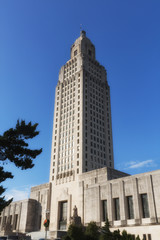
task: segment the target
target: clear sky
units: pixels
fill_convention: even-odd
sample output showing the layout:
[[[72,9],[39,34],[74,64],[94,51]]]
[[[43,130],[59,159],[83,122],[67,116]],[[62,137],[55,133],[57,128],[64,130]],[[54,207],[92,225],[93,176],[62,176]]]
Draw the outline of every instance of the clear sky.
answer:
[[[62,0],[14,0],[0,0],[0,134],[11,127],[15,126],[17,118],[39,123],[40,134],[33,142],[31,147],[43,148],[43,152],[35,161],[35,167],[30,170],[22,171],[9,164],[4,167],[9,170],[13,171],[15,176],[13,180],[9,180],[4,183],[7,188],[6,197],[14,196],[15,200],[27,198],[30,186],[48,182],[50,162],[55,87],[58,80],[59,69],[70,57],[70,47],[80,34],[80,23],[96,48],[96,58],[107,70],[109,83],[111,90],[112,121],[115,168],[133,174],[160,169],[160,13],[160,0],[151,0]]]

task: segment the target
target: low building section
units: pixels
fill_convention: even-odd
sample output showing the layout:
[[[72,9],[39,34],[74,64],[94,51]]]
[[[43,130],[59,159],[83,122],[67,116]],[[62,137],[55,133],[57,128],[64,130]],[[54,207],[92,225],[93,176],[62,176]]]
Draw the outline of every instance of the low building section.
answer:
[[[11,234],[15,232],[22,232],[20,233],[30,232],[34,230],[35,230],[35,225],[37,214],[37,209],[38,203],[36,200],[30,199],[26,199],[28,200],[24,200],[11,203],[8,207],[6,207],[0,215],[0,235],[7,235]]]
[[[78,209],[78,213],[81,218],[84,225],[88,224],[91,221],[95,221],[98,225],[102,225],[104,221],[108,218],[112,227],[123,226],[158,224],[160,223],[160,170],[131,176],[127,176],[111,180],[107,180],[107,175],[110,169],[106,168],[95,170],[79,175],[79,181],[65,184],[52,186],[52,191],[54,195],[52,199],[54,202],[52,212],[55,211],[54,218],[51,218],[51,225],[53,224],[54,228],[58,230],[58,222],[63,214],[63,208],[61,205],[66,203],[67,207],[66,224],[70,224],[70,219],[74,206],[76,205]],[[123,173],[119,172],[119,176]],[[59,228],[60,230],[60,223]]]
[[[149,236],[148,239],[157,240],[157,236],[160,235],[160,170],[131,176],[113,169],[107,168],[103,168],[80,174],[78,180],[56,185],[52,183],[44,184],[32,188],[30,197],[33,198],[13,203],[9,206],[1,213],[0,220],[1,235],[5,233],[7,224],[10,224],[13,232],[27,232],[40,231],[44,232],[45,229],[43,225],[45,218],[50,219],[50,224],[49,231],[51,238],[56,236],[56,231],[65,231],[73,219],[73,210],[76,206],[78,216],[80,217],[82,224],[86,225],[91,221],[95,221],[99,226],[103,226],[106,219],[108,218],[111,226],[112,231],[118,228],[122,231],[124,229],[131,233],[136,235],[140,233],[140,237]],[[109,180],[111,171],[115,179]]]

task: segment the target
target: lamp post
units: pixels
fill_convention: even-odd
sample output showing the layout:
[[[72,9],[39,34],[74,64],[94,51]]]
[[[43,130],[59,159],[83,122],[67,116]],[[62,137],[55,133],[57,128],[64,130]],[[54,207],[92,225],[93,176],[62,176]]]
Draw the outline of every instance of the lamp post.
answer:
[[[44,222],[45,230],[45,240],[47,240],[47,229],[49,226],[49,219],[48,218],[49,210],[47,208],[46,213],[46,218]]]

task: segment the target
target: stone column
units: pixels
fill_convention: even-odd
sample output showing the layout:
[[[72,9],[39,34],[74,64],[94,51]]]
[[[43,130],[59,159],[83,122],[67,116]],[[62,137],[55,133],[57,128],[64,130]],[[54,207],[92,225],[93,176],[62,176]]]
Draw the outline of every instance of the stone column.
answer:
[[[156,211],[155,206],[155,202],[153,190],[152,180],[152,176],[150,175],[149,174],[146,178],[147,184],[147,189],[148,201],[149,209],[150,219],[151,223],[156,223],[157,221]]]
[[[97,219],[99,223],[99,227],[101,224],[101,203],[100,190],[100,186],[97,186],[97,191],[98,189],[97,193],[98,192],[97,207],[97,212],[98,210],[97,216],[98,214],[98,219]]]
[[[8,222],[10,214],[10,210],[11,206],[10,204],[8,207],[7,219],[7,223]]]
[[[79,210],[78,208],[79,212],[78,210],[79,216],[81,217],[81,221],[83,225],[84,223],[84,181],[81,181],[79,184],[79,190],[80,188],[79,192],[80,192],[79,196],[80,202],[79,200],[80,205],[79,203]]]
[[[126,223],[126,216],[125,205],[126,207],[125,200],[124,185],[124,181],[120,181],[119,183],[119,187],[120,193],[119,191],[120,206],[120,215],[121,225],[125,225]]]
[[[71,193],[68,197],[68,203],[67,216],[67,225],[69,226],[70,225],[70,221],[72,214],[72,207],[73,209],[72,202],[72,196]]]
[[[13,230],[15,230],[15,218],[16,208],[16,204],[15,202],[13,213]]]
[[[54,214],[55,212],[55,229],[59,229],[59,221],[60,215],[60,211],[59,207],[61,206],[59,206],[58,197],[56,200],[56,207],[54,208],[55,210]]]
[[[138,182],[137,178],[135,178],[132,180],[133,188],[133,196],[134,210],[134,214],[135,224],[140,224],[140,202],[139,195],[138,186]]]
[[[19,209],[20,207],[19,211],[18,224],[17,222],[18,227],[18,231],[20,231],[20,227],[21,219],[22,205],[22,201],[21,203],[20,205]],[[29,202],[28,203],[29,205]]]
[[[107,203],[108,207],[107,205],[108,211],[108,219],[110,223],[111,226],[113,223],[113,207],[112,192],[112,183],[108,183],[108,190],[107,197],[108,195],[107,201],[108,199]]]

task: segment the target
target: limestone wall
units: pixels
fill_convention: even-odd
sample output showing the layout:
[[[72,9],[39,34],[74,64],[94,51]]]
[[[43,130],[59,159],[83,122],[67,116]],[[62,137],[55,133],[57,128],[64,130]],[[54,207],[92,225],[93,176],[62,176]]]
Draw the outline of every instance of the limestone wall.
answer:
[[[95,221],[100,226],[104,225],[103,216],[103,201],[107,199],[107,215],[113,230],[118,228],[122,229],[126,229],[133,234],[138,234],[138,228],[142,236],[144,233],[153,234],[153,225],[157,226],[157,230],[160,226],[160,201],[159,203],[160,195],[160,170],[132,176],[128,176],[123,173],[117,171],[117,176],[116,171],[114,172],[116,179],[106,180],[111,177],[108,169],[104,168],[81,174],[77,180],[69,183],[58,185],[53,185],[52,190],[51,219],[50,231],[59,229],[60,210],[60,202],[67,201],[68,205],[67,224],[70,225],[70,218],[73,214],[73,208],[75,204],[78,209],[78,214],[81,218],[83,224],[86,225],[91,221]],[[149,213],[149,217],[144,217],[143,213],[141,196],[142,194],[147,196]],[[129,218],[127,199],[130,195],[133,200],[133,207],[134,217],[130,219]],[[116,220],[116,213],[114,199],[119,199],[119,209],[120,218]],[[157,239],[152,237],[152,239],[158,240]],[[124,176],[126,177],[119,177]]]
[[[30,198],[36,200],[37,204],[36,205],[36,216],[35,227],[35,231],[39,231],[40,230],[44,231],[45,229],[43,225],[44,220],[47,218],[49,218],[50,206],[50,193],[51,191],[50,186],[52,186],[48,183],[44,184],[42,184],[31,188],[31,191]]]
[[[28,200],[24,200],[11,203],[11,204],[2,211],[0,218],[1,218],[0,225],[0,232],[3,236],[3,234],[7,234],[11,232],[19,232],[24,233],[28,231],[33,231],[35,227],[34,224],[35,220],[34,217],[36,216],[35,211],[36,207],[36,202],[35,200],[27,199]]]

